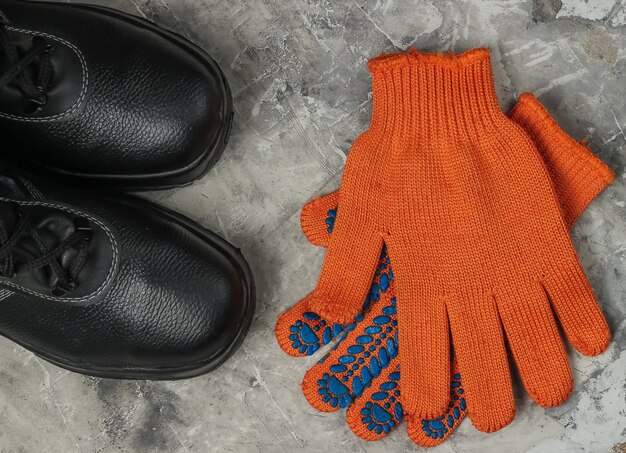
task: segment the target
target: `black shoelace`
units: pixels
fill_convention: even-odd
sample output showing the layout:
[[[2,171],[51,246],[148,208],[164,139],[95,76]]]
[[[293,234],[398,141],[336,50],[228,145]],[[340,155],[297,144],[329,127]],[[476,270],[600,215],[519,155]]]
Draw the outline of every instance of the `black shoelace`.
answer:
[[[13,278],[19,272],[48,267],[56,282],[52,288],[53,295],[60,296],[76,288],[78,275],[87,260],[89,243],[92,236],[92,231],[87,220],[80,218],[75,219],[75,231],[53,248],[48,247],[36,229],[31,226],[31,216],[27,213],[20,212],[20,217],[10,234],[0,218],[0,276]],[[24,237],[31,237],[39,249],[41,255],[23,262],[16,262],[13,251]],[[77,254],[67,270],[60,264],[59,259],[65,252],[73,247],[77,248]]]
[[[0,88],[15,83],[28,99],[27,108],[31,111],[47,103],[47,92],[52,82],[53,70],[50,55],[51,46],[40,36],[33,37],[31,49],[21,55],[11,38],[4,22],[0,18],[0,50],[6,57],[9,63],[9,70],[0,77]],[[25,70],[34,64],[31,73]]]

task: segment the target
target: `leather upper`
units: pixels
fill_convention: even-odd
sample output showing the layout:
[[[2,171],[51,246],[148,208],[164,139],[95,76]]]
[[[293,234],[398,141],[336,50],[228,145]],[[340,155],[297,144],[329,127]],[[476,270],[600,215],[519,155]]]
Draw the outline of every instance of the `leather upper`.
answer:
[[[13,277],[0,277],[0,333],[52,361],[68,367],[98,374],[131,375],[134,369],[149,373],[156,370],[198,367],[225,353],[251,319],[254,304],[247,266],[232,247],[216,236],[201,229],[187,219],[150,203],[130,196],[105,196],[57,187],[48,183],[34,183],[11,175],[0,176],[0,206],[19,206],[32,215],[37,228],[60,240],[72,231],[76,218],[86,218],[94,232],[90,241],[87,259],[79,276],[76,289],[56,298],[45,289],[46,278],[18,273]],[[60,261],[64,266],[71,265],[71,249]],[[0,210],[4,222],[9,217]]]
[[[0,130],[8,157],[18,159],[41,171],[83,177],[128,178],[177,174],[188,170],[221,145],[229,122],[230,94],[222,74],[215,62],[197,47],[174,34],[160,29],[147,21],[101,7],[60,3],[43,3],[18,0],[0,0],[0,16],[7,25],[7,30],[21,52],[27,51],[34,36],[43,37],[50,47],[53,75],[47,103],[33,113],[24,111],[24,99],[16,85],[0,88]],[[0,50],[0,75],[6,70],[7,62]]]

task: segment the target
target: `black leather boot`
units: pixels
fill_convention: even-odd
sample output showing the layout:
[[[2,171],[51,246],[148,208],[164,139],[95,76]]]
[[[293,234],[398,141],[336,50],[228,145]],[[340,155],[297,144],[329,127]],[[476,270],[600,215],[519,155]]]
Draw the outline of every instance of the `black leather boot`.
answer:
[[[249,268],[238,251],[224,240],[182,216],[138,198],[127,196],[101,196],[93,192],[82,192],[31,180],[0,170],[0,333],[52,363],[73,371],[104,377],[154,379],[187,378],[210,371],[228,358],[241,343],[251,323],[255,305],[254,286]]]
[[[156,189],[186,184],[201,176],[217,161],[227,142],[232,119],[232,100],[228,85],[216,62],[192,43],[145,20],[103,7],[62,3],[48,3],[19,0],[0,0],[0,133],[3,138],[3,156],[52,177],[64,177],[84,186],[115,189]]]

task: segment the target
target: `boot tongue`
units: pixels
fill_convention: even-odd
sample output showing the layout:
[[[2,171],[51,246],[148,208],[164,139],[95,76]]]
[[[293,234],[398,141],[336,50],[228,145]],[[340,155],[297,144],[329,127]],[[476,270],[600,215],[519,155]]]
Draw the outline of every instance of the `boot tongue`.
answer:
[[[4,227],[5,231],[9,234],[12,232],[19,218],[19,209],[16,203],[7,201],[0,201],[0,221]],[[3,197],[11,199],[26,199],[27,197],[19,183],[14,179],[9,176],[4,175],[0,175],[0,197]]]
[[[18,212],[18,208],[16,204],[11,202],[0,202],[0,221],[4,227],[6,233],[9,234],[15,227],[19,216]]]
[[[12,236],[22,214],[17,204],[12,202],[0,202],[0,222],[2,225],[3,233],[0,237],[0,243],[4,243],[8,238]],[[14,263],[26,262],[41,255],[41,249],[30,234],[26,234],[21,236],[18,242],[10,251],[12,255]],[[18,268],[14,267],[14,271],[19,273],[21,277],[26,279],[31,287],[43,287],[48,286],[52,283],[48,274],[43,268],[34,269],[23,272],[19,272]],[[41,242],[50,242],[50,240]]]
[[[47,250],[51,250],[58,246],[62,241],[72,234],[75,228],[73,219],[65,215],[56,209],[43,207],[20,207],[14,202],[0,200],[0,221],[8,237],[12,235],[18,223],[20,217],[28,213],[30,219],[28,230],[35,234],[24,234],[12,250],[14,261],[18,263],[28,261],[43,255],[42,246]],[[46,292],[58,282],[47,266],[41,268],[18,272],[18,279],[31,288]],[[0,196],[14,199],[27,198],[20,184],[10,177],[0,176]],[[69,249],[58,260],[65,269],[76,255],[76,250]],[[4,242],[4,237],[0,242]]]
[[[59,215],[59,211],[49,208],[30,208],[28,212],[31,218],[29,228],[33,233],[23,235],[14,250],[14,255],[16,262],[26,262],[39,257],[48,251],[55,249],[59,244],[73,233],[75,229],[73,220],[64,215]],[[53,288],[57,283],[57,279],[51,271],[48,265],[40,268],[24,271],[24,276],[28,275],[32,282],[47,288]],[[76,249],[67,249],[57,260],[62,267],[67,269],[77,253]],[[22,273],[18,269],[18,275]]]
[[[8,57],[4,51],[0,51],[0,75],[2,75],[9,71],[11,69],[11,65],[10,61]],[[1,17],[0,18],[0,27],[4,27],[5,25]]]
[[[18,64],[22,64],[21,60],[36,44],[41,46],[42,37],[37,35],[34,36],[28,33],[19,32],[7,29],[0,17],[0,27],[4,27],[1,31],[5,36],[5,46],[7,38],[10,41],[9,48],[0,45],[0,76],[1,76],[12,70]],[[38,57],[28,63],[23,67],[22,72],[27,78],[35,83],[39,72],[37,67],[41,60]]]

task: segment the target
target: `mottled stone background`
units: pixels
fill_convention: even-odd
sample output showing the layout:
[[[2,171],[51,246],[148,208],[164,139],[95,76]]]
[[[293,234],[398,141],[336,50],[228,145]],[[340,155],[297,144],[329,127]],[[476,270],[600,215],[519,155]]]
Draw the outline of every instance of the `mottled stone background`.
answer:
[[[463,0],[98,0],[103,4],[148,18],[189,38],[213,55],[229,78],[233,90],[236,114],[232,138],[223,159],[210,174],[192,186],[151,196],[199,221],[241,247],[252,265],[258,286],[258,309],[254,326],[242,348],[222,368],[207,376],[180,382],[128,382],[97,379],[69,373],[44,362],[7,340],[0,339],[0,452],[34,452],[205,451],[259,452],[417,451],[401,427],[383,441],[368,443],[357,439],[346,426],[343,413],[319,414],[301,396],[299,382],[312,361],[284,357],[274,340],[272,331],[277,315],[314,287],[324,252],[308,244],[298,227],[299,209],[309,198],[336,188],[350,144],[367,125],[372,101],[365,61],[380,52],[415,47],[433,51],[461,51],[482,45],[491,48],[499,95],[506,109],[520,92],[534,92],[567,131],[577,138],[588,137],[593,150],[615,170],[618,180],[587,210],[574,229],[574,240],[615,336],[609,350],[598,358],[585,358],[571,351],[576,383],[575,394],[561,407],[544,411],[518,391],[519,413],[512,425],[492,435],[481,434],[467,421],[438,452],[626,452],[626,343],[624,329],[626,317],[626,190],[624,167],[626,163],[626,0]]]

